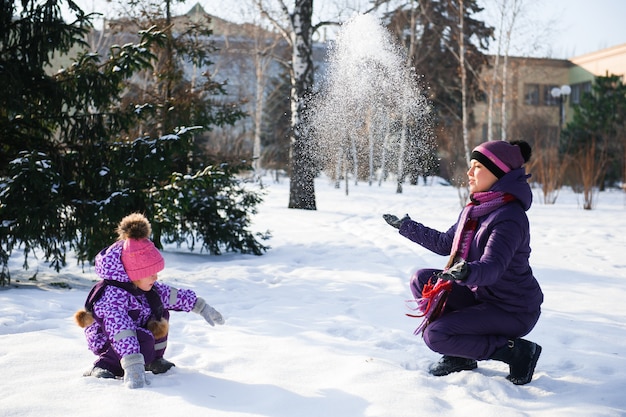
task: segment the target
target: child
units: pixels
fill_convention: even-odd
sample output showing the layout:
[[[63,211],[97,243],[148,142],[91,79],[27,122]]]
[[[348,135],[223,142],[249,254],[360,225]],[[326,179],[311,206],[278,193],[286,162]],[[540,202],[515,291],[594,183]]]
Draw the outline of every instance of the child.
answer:
[[[157,281],[157,275],[164,267],[164,259],[149,238],[151,231],[150,223],[143,215],[135,213],[123,218],[117,227],[118,241],[100,252],[95,258],[95,270],[102,280],[93,287],[87,299],[84,309],[75,313],[76,324],[84,328],[89,349],[99,358],[85,375],[101,378],[123,377],[125,385],[130,388],[142,388],[146,383],[145,370],[157,374],[167,372],[174,364],[163,358],[167,343],[169,310],[199,313],[211,326],[224,324],[223,316],[191,290],[174,288]]]

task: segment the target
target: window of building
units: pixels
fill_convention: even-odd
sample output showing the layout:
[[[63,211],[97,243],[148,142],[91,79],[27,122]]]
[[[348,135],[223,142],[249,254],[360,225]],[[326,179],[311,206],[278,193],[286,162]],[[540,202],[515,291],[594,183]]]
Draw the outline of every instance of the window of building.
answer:
[[[559,97],[554,97],[552,94],[552,90],[555,88],[559,88],[559,86],[555,85],[543,85],[543,92],[544,104],[547,106],[558,106],[559,104]]]
[[[539,105],[540,92],[540,88],[539,84],[525,84],[524,89],[524,100],[525,104],[530,105]]]
[[[524,89],[524,101],[526,105],[541,106],[560,106],[560,97],[554,97],[551,91],[555,88],[561,88],[557,85],[551,84],[525,84]],[[580,83],[581,92],[585,88],[590,88],[590,84],[586,86],[587,83]]]
[[[579,83],[571,85],[571,95],[570,97],[571,103],[576,105],[581,103],[580,102],[584,93],[591,93],[592,89],[592,84],[590,81],[588,82]]]
[[[571,104],[578,104],[580,103],[581,93],[581,84],[574,84],[572,85],[571,86],[571,94],[570,96]]]

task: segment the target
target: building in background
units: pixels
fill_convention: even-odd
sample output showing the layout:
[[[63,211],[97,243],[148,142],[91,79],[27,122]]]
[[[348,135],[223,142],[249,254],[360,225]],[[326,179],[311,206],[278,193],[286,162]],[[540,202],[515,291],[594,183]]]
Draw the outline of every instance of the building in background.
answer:
[[[505,107],[506,120],[503,124],[502,115],[503,85],[501,79],[501,67],[495,89],[492,117],[493,139],[503,139],[502,124],[507,126],[506,139],[518,139],[530,125],[542,125],[546,134],[556,139],[560,131],[572,117],[573,107],[580,103],[582,95],[591,91],[594,80],[599,76],[615,75],[620,76],[623,83],[626,78],[626,43],[568,59],[550,59],[515,57],[509,57],[506,74]],[[473,141],[478,143],[488,139],[488,105],[486,100],[474,105],[475,126],[470,133]],[[489,68],[482,75],[486,92],[490,86],[494,76],[493,68]],[[496,57],[491,57],[492,67]]]

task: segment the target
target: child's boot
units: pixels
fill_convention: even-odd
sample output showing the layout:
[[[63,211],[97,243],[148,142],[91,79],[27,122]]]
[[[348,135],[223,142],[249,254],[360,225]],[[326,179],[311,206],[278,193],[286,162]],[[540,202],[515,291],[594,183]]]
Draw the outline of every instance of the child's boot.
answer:
[[[158,358],[151,363],[145,365],[145,370],[153,373],[154,374],[159,374],[167,372],[171,367],[175,366],[173,363],[168,361],[163,358]]]

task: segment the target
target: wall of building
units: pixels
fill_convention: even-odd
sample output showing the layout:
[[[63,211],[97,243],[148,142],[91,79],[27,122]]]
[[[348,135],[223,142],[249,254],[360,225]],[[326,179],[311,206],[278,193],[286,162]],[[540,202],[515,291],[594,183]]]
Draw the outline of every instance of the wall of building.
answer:
[[[560,100],[551,95],[552,89],[569,83],[569,74],[572,64],[567,60],[509,57],[506,78],[506,104],[505,108],[507,131],[506,139],[511,140],[511,131],[515,124],[525,120],[541,120],[558,129],[560,118]],[[487,140],[488,106],[487,101],[478,103],[473,107],[476,125],[470,130],[470,137],[474,145]],[[493,105],[493,139],[502,139],[502,93],[504,89],[500,67]],[[485,70],[482,75],[486,88],[489,89],[494,77],[493,67],[495,63],[495,57],[491,57],[491,68]]]
[[[624,77],[626,74],[626,44],[619,45],[569,59],[573,64],[595,76],[618,75]]]

